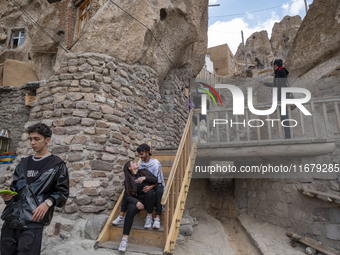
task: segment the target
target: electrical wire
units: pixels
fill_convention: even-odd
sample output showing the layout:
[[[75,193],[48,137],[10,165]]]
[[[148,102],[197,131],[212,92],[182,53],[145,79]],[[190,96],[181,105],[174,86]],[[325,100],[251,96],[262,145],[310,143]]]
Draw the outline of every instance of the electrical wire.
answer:
[[[35,25],[47,36],[56,43],[65,51],[68,53],[68,52],[69,51],[62,46],[58,44],[60,43],[56,41],[44,28],[29,15],[15,0],[9,0],[28,18],[28,19],[32,21],[34,25]]]
[[[287,3],[272,7],[264,9],[252,11],[241,13],[225,15],[217,16],[208,17],[211,18],[219,18],[223,17],[240,16],[245,15],[253,13],[261,12],[274,9],[281,7],[286,4],[290,4],[295,2],[297,2],[293,0],[293,1]]]
[[[175,66],[171,59],[170,58],[162,47],[160,43],[154,34],[149,27],[136,18],[128,12],[125,10],[120,6],[111,0],[109,1],[113,4],[129,16],[135,20],[141,25],[147,29],[151,34],[152,36],[155,40],[170,63],[174,66]]]

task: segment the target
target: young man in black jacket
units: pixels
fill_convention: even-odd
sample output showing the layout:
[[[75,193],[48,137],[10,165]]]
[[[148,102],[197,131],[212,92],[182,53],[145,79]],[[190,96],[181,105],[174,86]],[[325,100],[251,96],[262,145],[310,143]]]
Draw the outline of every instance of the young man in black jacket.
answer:
[[[22,159],[15,169],[12,183],[9,189],[19,194],[1,195],[6,205],[1,217],[4,222],[1,232],[1,255],[40,255],[43,227],[49,224],[52,218],[55,205],[61,208],[65,204],[69,194],[69,181],[68,172],[65,163],[58,157],[49,153],[48,148],[52,133],[49,127],[39,122],[38,124],[31,126],[27,129],[30,139],[32,148],[36,154]]]

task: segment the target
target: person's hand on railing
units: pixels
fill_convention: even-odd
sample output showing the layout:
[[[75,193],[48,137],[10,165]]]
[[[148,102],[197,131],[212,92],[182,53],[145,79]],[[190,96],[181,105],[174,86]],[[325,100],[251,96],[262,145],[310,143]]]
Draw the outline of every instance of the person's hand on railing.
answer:
[[[140,202],[136,202],[138,203],[136,205],[137,209],[142,210],[144,209],[144,205]]]

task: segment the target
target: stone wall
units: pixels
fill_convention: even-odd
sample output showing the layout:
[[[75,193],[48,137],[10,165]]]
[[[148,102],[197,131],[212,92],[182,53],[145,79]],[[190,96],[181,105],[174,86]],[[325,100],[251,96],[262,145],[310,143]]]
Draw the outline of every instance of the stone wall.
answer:
[[[188,114],[188,99],[185,95],[185,89],[189,88],[190,78],[190,70],[187,65],[180,69],[172,69],[168,74],[160,87],[160,91],[165,112],[167,113],[166,116],[163,116],[164,126],[167,132],[163,133],[163,137],[167,142],[166,147],[172,148],[176,148],[180,142],[182,135],[181,135],[185,125]]]
[[[27,91],[23,88],[9,87],[0,87],[0,129],[4,128],[9,130],[10,132],[9,134],[11,139],[10,142],[9,152],[15,153],[17,147],[20,140],[21,140],[21,136],[24,131],[24,125],[28,120],[30,107],[25,105],[25,95]]]
[[[340,250],[340,209],[338,204],[306,196],[298,191],[299,188],[310,189],[331,194],[339,195],[340,190],[339,183],[340,185],[339,173],[314,178],[296,179],[236,179],[218,178],[192,179],[186,205],[186,210],[190,210],[196,208],[203,208],[212,215],[220,219],[236,218],[239,214],[246,213],[251,216],[284,228],[288,231],[292,231],[301,235],[307,236],[321,242],[325,245]],[[235,161],[235,166],[242,165],[248,165],[252,166],[262,164],[281,165],[298,164],[322,162],[327,163],[340,163],[340,145],[332,155],[327,156],[281,159],[253,162],[244,161],[241,163]]]
[[[70,176],[70,197],[63,211],[67,213],[88,213],[109,212],[118,198],[123,187],[122,183],[123,177],[122,168],[127,160],[136,159],[136,147],[143,142],[151,141],[153,149],[171,147],[178,145],[188,112],[187,111],[188,104],[186,98],[182,92],[188,80],[185,68],[181,70],[173,70],[167,77],[161,93],[157,75],[154,70],[146,66],[121,64],[107,55],[86,53],[77,55],[73,54],[68,54],[60,69],[37,90],[37,96],[32,105],[29,121],[26,126],[42,121],[51,127],[54,134],[52,138],[51,152],[58,155],[67,162]],[[27,135],[24,135],[18,154],[27,155],[33,153],[28,143]]]
[[[321,199],[307,197],[298,191],[299,188],[309,189],[338,195],[340,191],[339,182],[340,184],[339,173],[335,174],[323,175],[317,178],[295,179],[235,179],[234,189],[234,194],[238,210],[245,212],[252,216],[273,224],[281,226],[290,231],[307,236],[321,242],[327,246],[340,250],[340,209],[338,204],[320,200]],[[339,148],[332,156],[296,158],[291,158],[279,161],[261,161],[262,164],[280,165],[282,163],[284,165],[295,164],[300,165],[306,163],[312,163],[321,162],[334,164],[339,162]],[[251,165],[257,164],[252,161]]]
[[[186,210],[190,211],[196,208],[204,209],[211,215],[219,219],[233,218],[238,216],[238,211],[235,199],[233,195],[233,179],[211,178],[193,178],[191,181],[187,199],[185,207]]]

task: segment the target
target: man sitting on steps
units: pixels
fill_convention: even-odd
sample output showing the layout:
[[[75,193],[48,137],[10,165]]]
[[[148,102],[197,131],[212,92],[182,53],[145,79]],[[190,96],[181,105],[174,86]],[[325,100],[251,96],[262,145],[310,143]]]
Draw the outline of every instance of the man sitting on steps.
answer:
[[[139,165],[139,169],[145,169],[149,170],[152,174],[156,176],[158,180],[157,184],[149,185],[145,186],[143,190],[146,193],[152,189],[154,189],[156,194],[156,216],[152,226],[152,216],[147,216],[145,222],[144,228],[149,229],[149,228],[160,229],[160,217],[162,210],[161,200],[163,195],[165,184],[160,162],[156,159],[152,158],[151,159],[150,146],[146,144],[141,144],[137,149],[138,154],[141,159],[141,163]],[[125,198],[123,198],[121,206],[121,210],[120,215],[111,223],[114,225],[118,225],[123,224],[124,220],[124,214],[127,208],[127,202]]]
[[[154,220],[153,227],[155,229],[159,229],[160,227],[160,216],[162,211],[162,207],[161,200],[163,195],[165,184],[160,162],[156,159],[152,158],[151,159],[150,146],[146,144],[141,144],[137,149],[138,154],[141,159],[141,162],[139,166],[139,169],[146,169],[148,170],[158,178],[158,180],[157,184],[154,184],[149,186],[145,186],[143,192],[147,192],[152,189],[154,189],[156,194],[156,216]],[[148,222],[149,223],[151,228],[152,221],[152,217],[151,219],[147,217],[146,220],[146,226]]]

